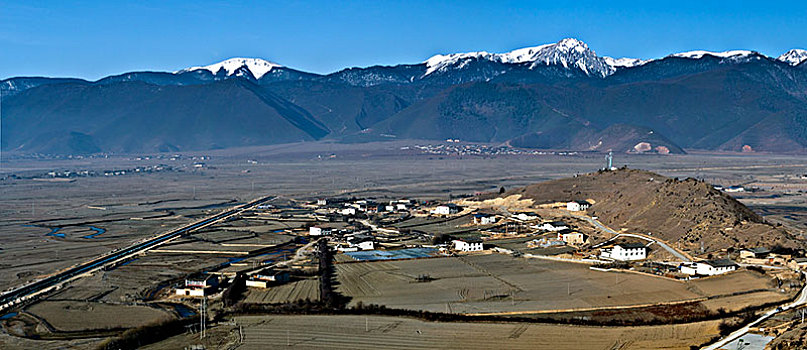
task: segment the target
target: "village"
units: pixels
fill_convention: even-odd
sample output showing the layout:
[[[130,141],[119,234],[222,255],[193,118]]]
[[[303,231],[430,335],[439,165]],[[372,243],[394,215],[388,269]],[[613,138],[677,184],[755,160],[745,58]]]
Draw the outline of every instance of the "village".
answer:
[[[567,202],[559,202],[516,211],[467,200],[449,202],[421,201],[412,199],[324,198],[308,202],[289,202],[284,205],[263,205],[243,217],[248,220],[284,220],[301,225],[273,232],[293,237],[292,241],[273,246],[255,244],[252,250],[236,252],[226,247],[221,252],[214,248],[205,248],[204,254],[242,254],[243,258],[234,259],[216,269],[194,274],[175,286],[175,297],[205,297],[219,293],[237,282],[250,289],[269,290],[295,281],[295,276],[310,275],[315,254],[314,243],[323,239],[335,254],[335,264],[347,264],[355,262],[395,261],[497,254],[520,259],[542,259],[548,261],[587,265],[591,270],[604,272],[613,271],[650,275],[661,278],[685,281],[729,273],[742,269],[762,270],[792,275],[807,266],[807,259],[764,247],[723,250],[721,254],[694,257],[650,235],[612,230],[586,214],[593,201],[584,199]],[[190,254],[199,253],[196,247],[180,249],[169,246],[155,252]],[[283,259],[261,260],[267,254],[278,254],[268,247],[283,247]],[[429,271],[419,271],[418,278],[428,278]]]

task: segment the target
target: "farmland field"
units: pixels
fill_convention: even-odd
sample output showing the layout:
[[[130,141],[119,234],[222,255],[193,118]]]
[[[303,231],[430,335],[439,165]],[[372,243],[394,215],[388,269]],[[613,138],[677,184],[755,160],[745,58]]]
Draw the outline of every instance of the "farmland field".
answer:
[[[717,321],[678,325],[635,327],[587,327],[540,324],[508,323],[456,323],[426,322],[414,319],[377,316],[250,316],[236,318],[237,323],[243,327],[245,343],[237,349],[267,349],[290,345],[297,349],[327,348],[332,349],[490,349],[656,349],[689,349],[690,345],[703,343],[717,334]]]
[[[121,305],[89,302],[67,301],[44,301],[29,307],[26,311],[45,320],[58,331],[76,331],[133,327],[163,319],[173,317],[168,313],[159,309],[143,306]]]
[[[270,304],[292,302],[302,299],[308,299],[314,301],[319,299],[319,285],[317,279],[305,279],[266,289],[250,288],[246,296],[246,303],[266,303]]]
[[[659,303],[704,299],[704,297],[757,289],[767,283],[766,279],[754,273],[741,272],[699,281],[684,282],[638,274],[592,271],[587,265],[531,259],[520,259],[498,254],[488,254],[448,258],[343,264],[337,264],[341,293],[352,298],[351,303],[380,304],[395,308],[457,313],[484,313],[562,310],[623,306],[636,306]],[[416,276],[428,273],[433,281],[416,283]],[[753,294],[747,294],[743,300],[754,300]],[[723,278],[732,283],[719,283]]]

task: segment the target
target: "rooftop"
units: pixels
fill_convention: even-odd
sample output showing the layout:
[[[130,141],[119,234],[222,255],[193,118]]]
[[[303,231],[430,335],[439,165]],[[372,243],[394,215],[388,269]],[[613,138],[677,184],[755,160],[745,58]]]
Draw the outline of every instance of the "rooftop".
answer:
[[[619,246],[623,248],[624,249],[630,249],[645,248],[646,246],[645,244],[641,243],[619,243],[614,246]]]
[[[713,267],[723,267],[736,266],[738,265],[734,262],[728,259],[713,259],[715,260],[711,260],[701,261],[704,263],[709,265]]]

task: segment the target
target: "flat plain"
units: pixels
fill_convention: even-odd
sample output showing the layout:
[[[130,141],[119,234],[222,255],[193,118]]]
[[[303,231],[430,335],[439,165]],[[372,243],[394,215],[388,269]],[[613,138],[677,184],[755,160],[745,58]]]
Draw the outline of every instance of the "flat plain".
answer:
[[[497,156],[420,154],[407,147],[421,142],[415,140],[365,144],[309,143],[173,154],[127,155],[75,159],[4,157],[0,176],[0,289],[5,290],[45,276],[103,253],[171,229],[230,206],[264,195],[306,200],[332,196],[390,198],[447,199],[595,171],[604,165],[603,155],[595,153]],[[684,287],[656,278],[630,274],[596,273],[583,266],[527,260],[509,264],[500,256],[475,257],[425,260],[421,262],[386,262],[337,265],[346,278],[338,288],[358,301],[437,311],[466,312],[523,311],[589,307],[593,305],[631,305],[662,300],[681,300],[725,293],[721,283],[694,282]],[[756,154],[709,154],[695,152],[685,155],[616,155],[615,164],[655,171],[670,177],[693,177],[722,185],[743,185],[759,189],[736,197],[772,222],[780,223],[797,235],[804,235],[807,228],[807,181],[800,176],[807,173],[807,160],[800,156]],[[66,303],[78,309],[88,301],[132,306],[192,272],[212,268],[231,260],[234,255],[148,253],[122,266],[87,277],[46,298],[46,302]],[[273,231],[301,226],[301,222],[257,219],[242,226],[232,226],[202,233],[176,244],[281,243],[287,238]],[[113,170],[163,164],[171,166],[172,171],[116,176],[75,177],[64,181],[42,181],[50,171]],[[705,301],[708,308],[728,308],[780,299],[776,293],[767,291]],[[57,347],[88,348],[93,341],[46,342],[24,340],[1,333],[0,348]],[[248,296],[251,300],[269,302],[316,294],[308,281],[298,286]],[[725,284],[729,289],[770,289],[765,282],[744,276]],[[427,272],[438,279],[413,287],[412,277]],[[437,233],[455,226],[434,224],[424,227]],[[703,332],[715,335],[716,324],[710,323]],[[607,332],[629,332],[634,327],[613,329]],[[205,167],[192,166],[203,155]],[[406,285],[409,295],[393,288]],[[696,337],[701,334],[681,325]],[[529,329],[538,329],[546,325],[529,325]]]
[[[336,265],[340,292],[344,295],[352,298],[351,303],[378,304],[394,308],[438,312],[485,314],[558,312],[614,307],[631,307],[691,301],[701,302],[707,298],[729,294],[744,294],[733,304],[747,306],[739,301],[758,299],[751,296],[759,290],[771,291],[771,278],[747,271],[685,282],[643,274],[594,271],[585,264],[518,258],[500,254],[485,254],[454,257],[378,262],[345,263]],[[433,280],[429,282],[417,282],[417,275],[428,274]],[[780,300],[792,297],[792,293],[773,293]]]

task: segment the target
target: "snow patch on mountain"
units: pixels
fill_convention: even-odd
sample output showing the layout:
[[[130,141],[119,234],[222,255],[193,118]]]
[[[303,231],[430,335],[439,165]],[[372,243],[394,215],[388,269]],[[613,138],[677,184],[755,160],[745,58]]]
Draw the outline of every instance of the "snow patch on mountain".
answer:
[[[256,58],[232,58],[227,60],[206,66],[192,67],[182,70],[176,73],[199,70],[207,70],[214,74],[214,75],[223,69],[228,77],[234,74],[240,76],[245,73],[239,69],[245,66],[256,79],[259,79],[274,68],[284,67],[279,64]]]
[[[792,66],[798,65],[807,60],[807,50],[801,49],[792,49],[778,57],[777,60],[788,64]]]
[[[721,58],[736,58],[752,56],[757,54],[756,52],[747,50],[733,50],[720,52],[716,52],[700,50],[694,50],[696,51],[691,51],[672,54],[666,57],[674,57],[694,59],[700,59],[707,55],[716,57]]]
[[[606,61],[606,63],[613,67],[618,68],[629,68],[643,65],[653,60],[645,60],[634,58],[614,58],[606,56],[601,57]]]
[[[530,70],[539,66],[557,65],[569,69],[579,69],[588,75],[604,77],[614,73],[617,68],[633,67],[647,62],[639,59],[625,58],[615,59],[608,57],[600,57],[583,42],[572,38],[566,38],[556,43],[518,49],[503,53],[489,53],[484,51],[443,55],[436,55],[423,62],[427,65],[426,75],[439,71],[443,71],[449,68],[462,68],[474,60],[486,60],[499,63],[510,64],[529,64]]]

